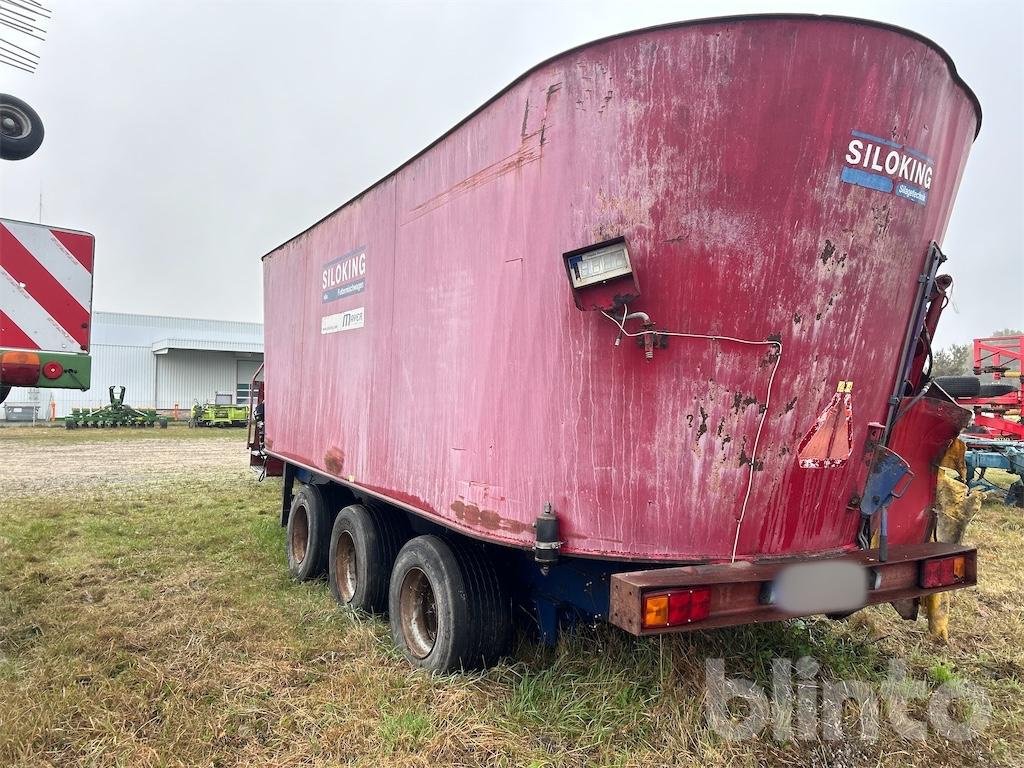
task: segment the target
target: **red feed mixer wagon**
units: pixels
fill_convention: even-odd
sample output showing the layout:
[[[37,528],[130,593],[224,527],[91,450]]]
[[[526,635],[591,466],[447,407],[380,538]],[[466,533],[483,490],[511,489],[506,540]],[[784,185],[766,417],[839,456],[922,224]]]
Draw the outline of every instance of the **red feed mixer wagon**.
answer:
[[[855,19],[786,15],[711,19],[625,33],[573,49],[533,68],[414,158],[264,258],[266,363],[249,441],[254,465],[284,478],[281,515],[293,577],[309,579],[326,569],[336,598],[349,607],[389,613],[394,639],[413,665],[437,671],[490,663],[504,651],[514,616],[530,616],[547,642],[568,622],[606,620],[637,636],[823,614],[836,615],[886,601],[910,618],[923,595],[976,583],[975,549],[933,542],[935,464],[971,415],[928,381],[924,367],[950,279],[937,273],[945,258],[939,248],[980,117],[979,104],[939,46],[909,31]]]

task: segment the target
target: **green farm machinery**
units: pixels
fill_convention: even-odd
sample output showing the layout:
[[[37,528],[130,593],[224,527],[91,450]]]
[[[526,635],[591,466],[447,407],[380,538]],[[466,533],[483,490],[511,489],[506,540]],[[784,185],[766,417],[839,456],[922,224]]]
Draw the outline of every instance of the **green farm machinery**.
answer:
[[[95,409],[73,409],[70,416],[65,418],[65,429],[75,429],[82,427],[102,428],[109,427],[153,427],[166,428],[168,424],[167,419],[158,415],[154,409],[137,409],[124,404],[125,387],[110,386],[109,391],[110,405]]]
[[[188,427],[243,427],[248,425],[249,410],[247,405],[217,404],[200,404],[198,402],[193,405]]]

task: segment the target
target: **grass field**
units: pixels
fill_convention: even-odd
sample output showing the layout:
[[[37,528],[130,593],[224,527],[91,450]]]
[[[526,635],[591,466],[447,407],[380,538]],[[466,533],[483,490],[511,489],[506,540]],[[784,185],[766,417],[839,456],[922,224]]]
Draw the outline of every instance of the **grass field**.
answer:
[[[638,641],[607,627],[582,629],[550,651],[521,637],[514,656],[488,673],[435,678],[411,672],[391,646],[386,624],[337,610],[324,583],[297,585],[287,579],[276,510],[279,488],[273,481],[257,485],[246,469],[241,430],[64,430],[0,428],[0,766],[310,766],[314,765],[777,766],[1020,766],[1024,760],[1024,511],[987,502],[967,537],[981,548],[979,586],[954,598],[950,645],[942,646],[929,639],[924,622],[902,622],[888,606],[861,612],[846,622],[813,620]],[[725,657],[727,674],[767,683],[773,658],[810,656],[823,666],[822,679],[856,678],[879,684],[893,658],[907,660],[911,674],[933,689],[950,680],[981,686],[992,702],[991,722],[978,738],[966,742],[904,741],[884,720],[878,740],[842,739],[726,741],[709,727],[704,710],[704,658]]]

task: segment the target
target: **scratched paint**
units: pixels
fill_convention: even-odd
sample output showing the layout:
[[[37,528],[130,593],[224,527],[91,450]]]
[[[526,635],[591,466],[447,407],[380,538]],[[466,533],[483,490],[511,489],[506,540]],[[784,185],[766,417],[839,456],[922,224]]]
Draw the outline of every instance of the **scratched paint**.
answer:
[[[866,469],[860,460],[869,422],[883,421],[902,339],[929,241],[941,241],[978,120],[970,99],[937,50],[919,39],[877,26],[809,17],[761,18],[680,25],[621,36],[566,53],[531,71],[428,150],[265,259],[267,432],[276,453],[382,494],[464,531],[505,544],[532,545],[532,523],[548,500],[560,516],[566,553],[653,560],[728,560],[749,478],[754,479],[736,547],[741,558],[852,548],[859,517],[849,500],[862,488]],[[634,343],[614,344],[617,328],[599,313],[576,310],[560,254],[620,235],[626,238],[642,295],[631,305],[666,330],[783,343],[781,360],[775,348],[675,338],[648,363]],[[840,181],[847,144],[854,128],[917,147],[935,161],[927,206]],[[831,400],[839,380],[855,380],[851,459],[836,468],[800,468],[796,447]],[[322,336],[321,265],[357,247],[367,248],[367,283],[364,292],[332,302],[331,313],[363,308],[364,327]],[[893,511],[889,524],[902,540],[923,540],[931,491],[922,485]],[[900,441],[913,444],[913,429],[933,429],[924,418],[907,419]],[[763,415],[764,427],[756,455],[752,444]],[[778,362],[769,403],[768,378]]]

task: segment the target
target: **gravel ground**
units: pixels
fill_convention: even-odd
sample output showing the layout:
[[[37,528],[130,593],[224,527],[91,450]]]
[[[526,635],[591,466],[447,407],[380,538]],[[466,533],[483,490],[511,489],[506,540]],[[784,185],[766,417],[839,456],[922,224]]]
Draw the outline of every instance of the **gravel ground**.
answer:
[[[245,478],[249,473],[244,431],[237,430],[198,437],[183,429],[172,429],[165,431],[111,430],[100,432],[87,431],[55,434],[48,428],[44,439],[40,439],[39,429],[9,428],[0,433],[0,487],[9,493],[24,494],[79,489],[86,487],[164,483],[179,483],[188,479],[212,480],[216,479],[235,480]]]

